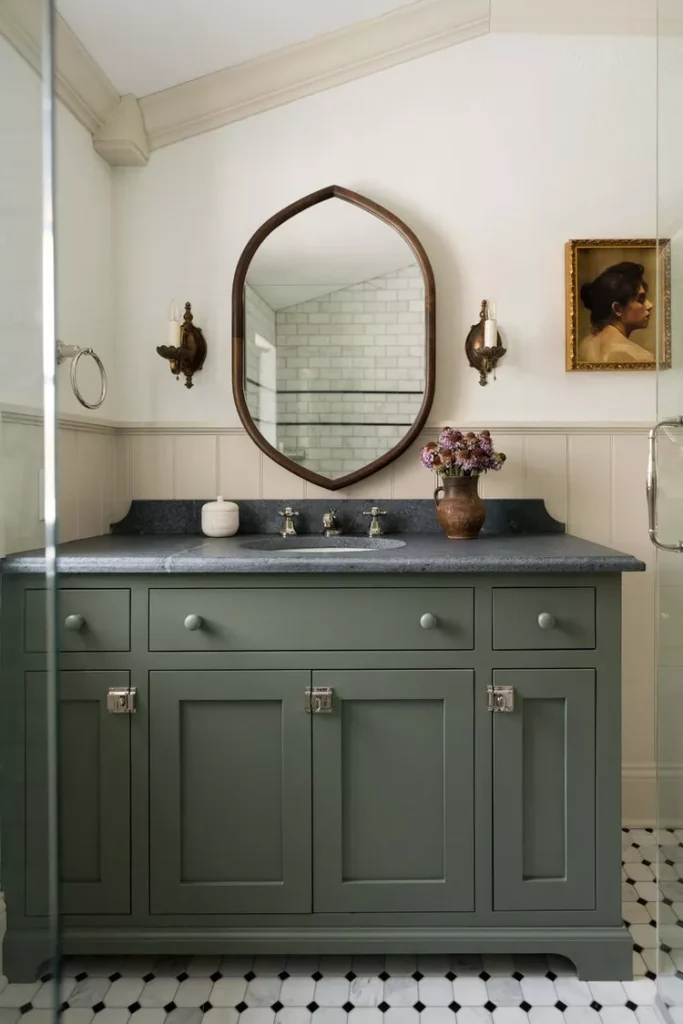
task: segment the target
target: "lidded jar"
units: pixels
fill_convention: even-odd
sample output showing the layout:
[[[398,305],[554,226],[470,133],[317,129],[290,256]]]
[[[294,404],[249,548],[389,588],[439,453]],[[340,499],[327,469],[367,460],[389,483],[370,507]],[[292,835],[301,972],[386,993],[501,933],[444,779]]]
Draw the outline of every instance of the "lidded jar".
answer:
[[[239,527],[239,506],[234,502],[225,500],[222,496],[218,496],[216,500],[203,505],[201,511],[201,519],[202,531],[206,536],[215,537],[226,537],[235,535]]]

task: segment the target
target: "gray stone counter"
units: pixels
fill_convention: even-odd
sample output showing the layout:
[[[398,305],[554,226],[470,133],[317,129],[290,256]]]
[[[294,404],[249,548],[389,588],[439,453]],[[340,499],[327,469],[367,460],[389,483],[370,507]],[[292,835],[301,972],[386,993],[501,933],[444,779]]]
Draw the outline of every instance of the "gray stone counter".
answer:
[[[113,573],[349,573],[618,573],[645,570],[645,565],[635,557],[565,534],[546,534],[523,536],[482,535],[477,541],[451,541],[438,534],[394,534],[386,539],[397,543],[391,547],[334,553],[281,552],[255,549],[258,538],[248,534],[222,539],[183,535],[121,536],[102,536],[61,545],[58,550],[58,570],[62,574]],[[43,573],[45,569],[44,551],[38,550],[11,555],[2,560],[2,573]],[[348,544],[363,543],[363,538],[347,537]],[[317,535],[311,544],[324,545],[323,539]],[[306,543],[307,538],[299,536],[297,544]]]

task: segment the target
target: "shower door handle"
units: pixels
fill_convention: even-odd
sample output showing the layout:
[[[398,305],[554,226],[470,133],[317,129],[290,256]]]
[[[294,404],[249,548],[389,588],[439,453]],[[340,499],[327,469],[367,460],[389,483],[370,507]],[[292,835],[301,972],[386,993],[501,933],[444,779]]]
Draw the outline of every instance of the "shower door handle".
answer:
[[[678,552],[683,552],[683,541],[678,541],[672,544],[667,544],[660,541],[657,535],[657,511],[658,481],[656,459],[656,446],[658,433],[661,428],[670,427],[683,427],[683,417],[661,421],[654,425],[649,432],[648,462],[646,484],[646,488],[648,512],[648,534],[654,546],[660,550]]]

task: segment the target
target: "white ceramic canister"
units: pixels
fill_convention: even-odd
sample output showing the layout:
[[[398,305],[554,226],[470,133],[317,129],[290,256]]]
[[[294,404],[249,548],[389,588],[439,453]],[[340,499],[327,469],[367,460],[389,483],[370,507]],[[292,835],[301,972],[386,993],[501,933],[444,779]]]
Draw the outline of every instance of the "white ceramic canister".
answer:
[[[235,535],[239,527],[239,507],[235,502],[225,500],[222,496],[218,496],[216,501],[210,502],[203,505],[201,511],[201,519],[202,531],[206,536],[215,537],[226,537]]]

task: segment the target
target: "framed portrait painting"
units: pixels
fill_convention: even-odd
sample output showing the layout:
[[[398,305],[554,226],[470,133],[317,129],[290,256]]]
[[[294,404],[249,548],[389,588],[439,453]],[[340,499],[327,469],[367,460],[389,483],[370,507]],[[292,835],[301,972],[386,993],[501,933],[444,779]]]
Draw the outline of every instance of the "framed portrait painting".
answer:
[[[570,240],[565,247],[566,265],[567,309],[566,370],[571,371],[651,370],[671,367],[670,264],[670,248],[668,240],[642,239]]]

